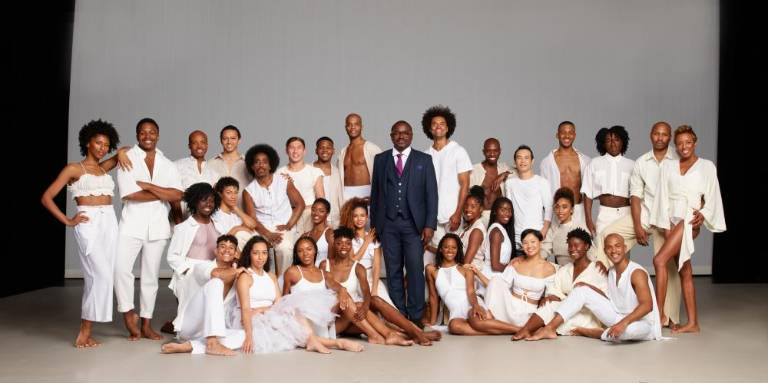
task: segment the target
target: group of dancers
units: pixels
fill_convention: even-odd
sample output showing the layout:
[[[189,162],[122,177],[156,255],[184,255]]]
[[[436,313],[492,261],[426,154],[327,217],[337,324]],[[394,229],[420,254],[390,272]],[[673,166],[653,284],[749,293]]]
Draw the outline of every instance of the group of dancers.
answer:
[[[600,156],[591,159],[575,148],[576,125],[566,120],[556,127],[557,148],[548,153],[535,174],[533,149],[522,144],[513,152],[513,167],[501,162],[501,140],[489,137],[483,144],[483,161],[473,165],[466,150],[451,138],[456,128],[456,116],[447,106],[433,106],[422,115],[422,130],[433,143],[424,153],[411,147],[414,131],[408,121],[396,121],[389,132],[393,148],[384,151],[362,137],[362,117],[352,112],[344,120],[349,141],[334,162],[335,144],[328,136],[315,141],[316,162],[305,163],[306,140],[291,136],[284,145],[288,163],[281,168],[279,152],[267,144],[257,144],[240,154],[241,131],[230,124],[220,131],[221,153],[207,160],[208,138],[202,130],[189,134],[189,157],[172,162],[157,147],[161,129],[156,121],[147,117],[136,124],[136,146],[120,147],[118,132],[108,121],[91,121],[78,132],[82,161],[67,165],[44,193],[41,202],[60,222],[73,227],[84,276],[81,323],[75,347],[99,346],[92,334],[92,322],[111,322],[114,293],[130,339],[164,339],[151,325],[163,257],[174,272],[169,286],[178,301],[177,315],[161,329],[176,335],[175,341],[162,345],[162,351],[234,355],[236,351],[265,353],[301,348],[326,354],[331,349],[362,351],[361,344],[346,338],[362,334],[369,343],[405,346],[430,344],[441,339],[440,325],[453,335],[511,335],[513,340],[536,340],[576,334],[611,341],[661,339],[661,327],[668,326],[675,333],[699,331],[691,264],[694,242],[702,226],[715,233],[726,229],[715,164],[696,155],[697,134],[688,125],[673,130],[666,121],[653,124],[649,133],[652,149],[634,161],[625,157],[630,138],[622,125],[599,129],[594,140]],[[637,244],[647,246],[652,239],[654,248],[655,287],[644,267],[630,260],[630,249]],[[52,200],[66,186],[77,204],[77,213],[69,218]],[[133,266],[141,252],[140,311],[135,312]],[[119,224],[113,206],[115,183],[109,172],[115,169],[122,209]],[[681,294],[686,307],[687,323],[679,321]],[[592,218],[593,203],[599,203],[598,217]]]

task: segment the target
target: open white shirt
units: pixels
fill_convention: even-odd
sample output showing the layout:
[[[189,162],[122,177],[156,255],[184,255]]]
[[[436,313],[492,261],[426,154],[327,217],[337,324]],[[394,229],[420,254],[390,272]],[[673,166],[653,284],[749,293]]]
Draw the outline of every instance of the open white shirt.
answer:
[[[592,159],[589,164],[585,173],[584,172],[581,192],[585,194],[587,198],[594,199],[604,194],[630,198],[629,183],[635,162],[621,155],[615,157],[606,153],[605,155]]]
[[[207,183],[212,186],[217,182],[219,177],[217,172],[216,172],[209,166],[207,161],[203,161],[201,165],[202,171],[199,171],[197,161],[194,157],[190,156],[178,160],[174,162],[181,177],[181,182],[184,189],[185,190],[195,183]]]
[[[652,150],[642,155],[635,161],[630,180],[630,195],[642,199],[641,220],[641,224],[646,227],[650,224],[650,213],[654,203],[661,167],[664,162],[668,160],[678,160],[677,156],[672,149],[668,149],[664,157],[661,162],[657,161]]]
[[[540,164],[539,174],[550,182],[551,193],[554,194],[561,187],[560,176],[560,170],[554,158],[554,153],[559,149],[553,149],[543,160]],[[580,165],[581,176],[583,178],[588,166],[590,162],[590,157],[586,156],[580,151],[574,148],[578,156]]]
[[[147,182],[165,188],[172,188],[182,191],[181,178],[176,167],[160,150],[156,149],[154,164],[154,169],[151,176],[145,161],[146,153],[137,145],[126,152],[133,165],[132,169],[127,171],[119,168],[117,174],[117,180],[120,196],[123,201],[119,231],[123,235],[149,241],[167,239],[171,237],[171,229],[168,217],[171,205],[167,202],[159,200],[144,202],[126,200],[125,197],[142,190],[138,185],[137,181]]]
[[[427,150],[426,153],[431,155],[435,170],[438,189],[438,212],[437,219],[438,223],[446,223],[455,212],[457,207],[460,188],[458,179],[458,175],[462,173],[471,171],[473,167],[467,151],[455,141],[451,141],[439,151],[430,146]]]

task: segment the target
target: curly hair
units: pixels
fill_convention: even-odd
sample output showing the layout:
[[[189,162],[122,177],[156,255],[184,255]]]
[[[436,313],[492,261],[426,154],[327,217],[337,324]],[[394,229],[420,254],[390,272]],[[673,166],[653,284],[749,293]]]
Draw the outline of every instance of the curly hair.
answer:
[[[277,152],[274,148],[267,144],[257,144],[248,149],[245,156],[245,161],[247,170],[252,177],[256,177],[252,168],[255,161],[256,154],[265,154],[268,158],[270,169],[271,174],[275,172],[279,166],[280,160],[279,156]]]
[[[257,235],[250,238],[246,243],[241,253],[241,255],[238,261],[238,267],[248,268],[251,267],[251,253],[254,246],[259,243],[264,243],[269,249],[269,242],[264,238]],[[263,269],[265,272],[269,272],[269,260],[264,264]]]
[[[219,179],[214,186],[214,190],[218,193],[223,193],[225,188],[230,187],[234,187],[239,190],[240,186],[238,181],[232,177],[226,176]]]
[[[464,259],[464,255],[463,244],[459,236],[454,233],[446,233],[439,242],[438,245],[435,261],[435,265],[439,268],[442,263],[444,259],[443,250],[444,242],[449,239],[455,240],[457,247],[457,251],[455,261],[458,264],[462,264]]]
[[[422,117],[422,127],[425,134],[430,140],[435,139],[431,132],[431,128],[432,120],[436,117],[442,117],[445,119],[448,129],[446,137],[449,138],[453,135],[456,127],[456,117],[449,107],[441,105],[436,105],[426,110]]]
[[[682,125],[677,128],[676,128],[674,132],[674,135],[675,141],[679,135],[684,134],[690,134],[693,138],[694,143],[697,142],[697,136],[693,129],[690,125]]]
[[[485,192],[483,187],[479,185],[475,185],[471,187],[470,187],[465,201],[470,199],[471,198],[475,200],[477,202],[482,206],[484,203],[485,196]]]
[[[557,201],[561,199],[565,199],[570,202],[572,208],[575,204],[575,199],[574,194],[572,190],[566,187],[562,187],[556,190],[553,198],[553,202],[557,204]]]
[[[575,228],[567,233],[567,242],[572,238],[576,238],[582,241],[590,247],[592,246],[592,238],[590,234],[585,230],[581,228]]]
[[[354,228],[353,219],[353,213],[356,208],[361,208],[367,211],[368,207],[368,203],[362,198],[357,197],[353,197],[345,202],[342,206],[340,210],[340,219],[339,226]]]
[[[621,154],[624,155],[628,149],[629,141],[629,136],[626,130],[623,126],[615,125],[609,128],[601,128],[596,135],[595,139],[596,143],[596,149],[600,155],[604,155],[607,153],[607,149],[605,147],[605,141],[608,135],[614,135],[619,138],[622,142]]]
[[[116,150],[119,144],[119,135],[113,125],[109,122],[99,119],[97,120],[91,120],[80,129],[78,138],[79,142],[80,152],[82,156],[86,156],[87,152],[87,146],[91,139],[97,135],[103,135],[107,137],[109,141],[109,152]]]
[[[188,211],[193,215],[197,213],[197,204],[202,200],[210,196],[214,196],[214,206],[211,214],[215,213],[218,210],[221,203],[221,195],[215,191],[213,187],[209,184],[204,182],[196,183],[192,185],[184,191],[182,200],[186,203]]]

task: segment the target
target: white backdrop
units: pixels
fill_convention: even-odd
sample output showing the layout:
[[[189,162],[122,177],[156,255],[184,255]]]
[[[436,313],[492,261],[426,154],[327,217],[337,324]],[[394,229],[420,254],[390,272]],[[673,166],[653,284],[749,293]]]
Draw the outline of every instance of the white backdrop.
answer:
[[[188,155],[187,134],[197,128],[209,133],[209,157],[220,151],[217,132],[229,123],[243,130],[242,153],[252,144],[265,141],[282,150],[286,137],[300,135],[309,143],[308,160],[313,156],[314,140],[324,134],[335,139],[337,150],[347,143],[342,118],[353,110],[363,115],[366,137],[384,147],[389,146],[388,130],[394,121],[404,118],[416,128],[415,148],[425,149],[429,143],[420,130],[420,114],[433,104],[447,104],[457,113],[458,127],[454,138],[467,148],[474,162],[480,162],[482,140],[493,135],[502,141],[502,160],[511,163],[511,153],[519,144],[530,144],[539,160],[555,145],[556,124],[567,119],[577,123],[577,147],[595,157],[594,135],[600,127],[620,124],[627,127],[631,138],[627,156],[633,159],[650,149],[648,130],[653,121],[668,120],[672,125],[691,124],[699,135],[699,155],[714,160],[717,134],[718,8],[716,0],[656,0],[634,1],[598,0],[491,0],[457,1],[294,0],[282,1],[250,0],[209,1],[199,0],[130,1],[120,0],[78,0],[74,27],[69,124],[69,160],[78,161],[77,132],[86,121],[100,117],[116,124],[124,144],[135,144],[135,123],[144,116],[154,117],[160,125],[160,149],[173,160]],[[695,273],[711,273],[712,235],[703,231],[693,259]],[[67,230],[66,276],[81,276],[74,238]],[[633,258],[650,267],[649,250],[633,251]]]

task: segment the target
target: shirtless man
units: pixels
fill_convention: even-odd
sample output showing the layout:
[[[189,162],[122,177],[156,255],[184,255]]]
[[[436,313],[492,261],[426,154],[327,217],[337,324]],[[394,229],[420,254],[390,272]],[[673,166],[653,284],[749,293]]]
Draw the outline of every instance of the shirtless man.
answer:
[[[509,167],[506,163],[498,161],[501,154],[500,142],[495,138],[489,138],[485,140],[482,151],[485,158],[482,162],[474,165],[470,175],[470,186],[478,185],[483,187],[485,194],[482,218],[485,226],[488,226],[488,222],[490,215],[490,210],[493,203],[497,198],[502,196],[505,190],[504,188],[494,188],[494,183],[499,174],[505,173],[514,175],[515,171]]]
[[[371,178],[374,156],[381,152],[381,148],[369,141],[366,141],[362,136],[363,125],[361,116],[355,113],[351,113],[345,117],[345,128],[350,141],[349,145],[341,150],[338,160],[339,173],[343,183],[343,201],[356,197],[363,198],[369,200],[370,196]]]
[[[559,147],[551,152],[542,162],[540,166],[540,175],[549,180],[553,195],[558,188],[565,187],[572,191],[574,195],[574,211],[573,218],[574,222],[581,224],[585,224],[583,201],[581,190],[582,184],[582,178],[590,161],[589,157],[573,147],[576,136],[576,131],[575,124],[570,121],[563,121],[558,125],[556,137],[558,139]]]

